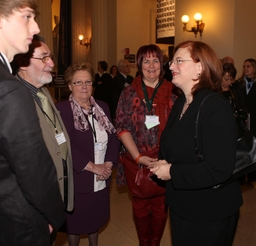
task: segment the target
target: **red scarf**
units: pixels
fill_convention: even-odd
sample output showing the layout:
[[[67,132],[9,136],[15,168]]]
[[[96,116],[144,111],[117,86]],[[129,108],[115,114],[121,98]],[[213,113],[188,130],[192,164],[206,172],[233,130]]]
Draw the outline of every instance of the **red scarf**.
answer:
[[[173,87],[171,83],[165,80],[164,80],[162,84],[160,85],[156,94],[154,98],[154,102],[153,103],[157,105],[156,108],[156,115],[160,117],[159,118],[160,124],[158,125],[159,131],[159,139],[165,126],[166,125],[169,114],[174,102],[175,97],[176,98],[172,92]],[[138,95],[142,100],[144,99],[144,95],[142,87],[142,80],[140,75],[133,80],[132,84],[131,84],[136,91]],[[154,91],[154,88],[147,86],[146,85],[146,89],[148,96],[149,100],[152,96]]]

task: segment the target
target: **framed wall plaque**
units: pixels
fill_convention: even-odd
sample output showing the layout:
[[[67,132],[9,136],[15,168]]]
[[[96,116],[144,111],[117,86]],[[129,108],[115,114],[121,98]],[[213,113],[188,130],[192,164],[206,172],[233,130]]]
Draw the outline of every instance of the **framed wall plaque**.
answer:
[[[156,26],[156,43],[167,44],[173,44],[174,46],[175,30],[175,0],[157,0],[157,5]]]

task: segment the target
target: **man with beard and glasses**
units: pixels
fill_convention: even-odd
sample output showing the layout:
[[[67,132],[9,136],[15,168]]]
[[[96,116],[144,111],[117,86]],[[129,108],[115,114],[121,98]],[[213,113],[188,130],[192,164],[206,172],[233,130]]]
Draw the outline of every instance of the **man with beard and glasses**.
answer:
[[[59,113],[48,90],[44,85],[48,84],[52,82],[52,77],[51,73],[54,66],[53,56],[44,38],[40,36],[35,35],[29,49],[28,53],[15,56],[14,63],[18,68],[16,76],[28,89],[33,97],[43,135],[46,145],[55,165],[57,173],[57,179],[59,184],[61,195],[67,211],[73,211],[74,202],[73,171],[69,138]],[[52,235],[52,241],[54,241],[56,234],[56,230]]]

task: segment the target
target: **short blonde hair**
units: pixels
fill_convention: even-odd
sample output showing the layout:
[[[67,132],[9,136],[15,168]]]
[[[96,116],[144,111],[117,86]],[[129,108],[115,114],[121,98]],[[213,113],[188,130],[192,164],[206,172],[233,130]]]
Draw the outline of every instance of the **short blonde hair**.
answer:
[[[67,84],[68,84],[72,81],[74,74],[78,71],[87,71],[91,76],[92,77],[92,81],[94,81],[94,72],[93,68],[92,68],[90,63],[86,63],[76,64],[77,63],[70,65],[67,69],[64,74],[64,79],[66,83]]]

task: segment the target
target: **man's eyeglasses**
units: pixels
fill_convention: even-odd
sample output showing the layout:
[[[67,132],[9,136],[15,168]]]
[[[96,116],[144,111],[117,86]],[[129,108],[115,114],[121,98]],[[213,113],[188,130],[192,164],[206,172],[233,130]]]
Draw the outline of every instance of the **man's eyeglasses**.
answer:
[[[94,83],[92,81],[89,80],[85,81],[78,81],[70,82],[77,86],[81,86],[85,84],[86,86],[90,86]]]
[[[170,61],[169,65],[171,66],[172,64],[179,65],[185,62],[186,61],[194,61],[192,60],[187,60],[181,59],[178,59]]]
[[[31,59],[35,59],[40,60],[45,64],[49,62],[49,61],[54,59],[54,57],[51,53],[49,56],[44,56],[43,58],[31,57]]]

